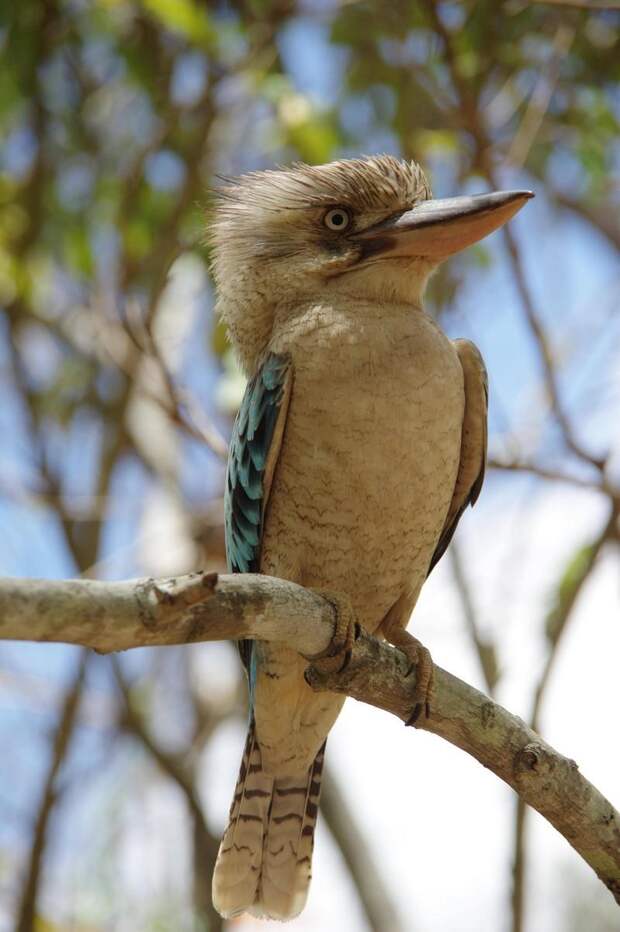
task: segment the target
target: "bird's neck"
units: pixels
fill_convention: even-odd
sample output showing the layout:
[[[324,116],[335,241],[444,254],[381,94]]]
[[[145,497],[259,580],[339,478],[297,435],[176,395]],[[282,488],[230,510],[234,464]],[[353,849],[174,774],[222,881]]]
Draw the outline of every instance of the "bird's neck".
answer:
[[[287,353],[292,356],[294,365],[306,364],[313,358],[312,368],[324,371],[326,379],[338,372],[367,366],[368,359],[381,357],[387,361],[402,342],[415,341],[417,334],[435,326],[434,322],[419,309],[406,304],[390,303],[380,305],[361,299],[356,300],[316,301],[289,308],[287,314],[281,308],[276,315],[268,349],[277,353]]]
[[[315,293],[286,289],[274,294],[271,284],[254,278],[250,289],[242,274],[236,277],[232,292],[221,290],[217,310],[227,326],[245,372],[250,376],[260,364],[266,352],[292,352],[303,343],[342,346],[397,339],[403,330],[415,329],[415,319],[425,317],[422,306],[422,294],[430,269],[414,267],[409,263],[406,268],[412,274],[404,275],[405,269],[396,269],[381,265],[374,269],[365,269],[353,275],[344,274],[326,283]]]

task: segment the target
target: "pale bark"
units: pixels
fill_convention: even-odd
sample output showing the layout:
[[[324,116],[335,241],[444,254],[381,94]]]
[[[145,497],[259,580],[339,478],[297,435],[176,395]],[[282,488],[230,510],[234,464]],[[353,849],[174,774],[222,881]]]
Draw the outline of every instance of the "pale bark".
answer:
[[[318,594],[282,580],[256,575],[222,575],[197,573],[175,579],[104,582],[85,580],[60,581],[0,579],[0,638],[33,641],[62,641],[108,652],[134,647],[244,638],[284,642],[310,659],[329,650],[335,628],[334,606]],[[431,715],[417,724],[463,749],[507,783],[558,830],[593,869],[620,905],[620,816],[598,790],[584,778],[575,762],[559,754],[518,718],[481,693],[437,666]],[[386,643],[359,630],[347,669],[336,674],[322,669],[320,661],[309,667],[306,677],[312,688],[343,693],[396,715],[407,722],[414,706],[415,672],[408,674],[406,657]]]
[[[201,572],[176,578],[140,579],[118,582],[106,582],[83,579],[60,581],[33,579],[0,579],[0,639],[61,642],[89,647],[103,654],[138,647],[186,644],[194,642],[246,638],[269,640],[285,640],[307,657],[326,651],[331,641],[334,625],[334,612],[331,604],[317,594],[285,581],[259,575],[220,575]]]

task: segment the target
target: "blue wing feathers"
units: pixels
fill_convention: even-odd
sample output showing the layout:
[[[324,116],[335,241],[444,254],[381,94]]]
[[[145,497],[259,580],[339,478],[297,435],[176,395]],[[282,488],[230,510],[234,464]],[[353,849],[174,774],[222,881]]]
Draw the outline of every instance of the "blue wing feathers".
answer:
[[[250,400],[248,414],[247,437],[250,442],[253,440],[255,435],[258,430],[270,401],[269,392],[265,391],[255,390]]]
[[[290,357],[283,355],[270,354],[248,384],[234,426],[230,443],[224,502],[227,561],[231,572],[259,572],[264,504],[264,475],[282,401],[284,388],[290,365]],[[255,664],[251,641],[241,641],[239,647],[252,686]]]
[[[241,511],[249,521],[253,523],[258,528],[261,522],[261,502],[259,497],[253,499],[247,495],[241,484],[241,478],[232,494],[233,502],[233,512]],[[230,565],[234,573],[234,566]]]
[[[281,393],[285,378],[290,362],[289,358],[285,355],[270,354],[261,370],[261,378],[267,390]]]
[[[283,390],[290,365],[289,356],[269,354],[261,367],[249,382],[237,416],[230,443],[225,496],[225,523],[227,555],[230,570],[234,572],[257,572],[259,568],[263,509],[263,483],[265,470],[282,400]]]
[[[246,518],[245,514],[240,510],[232,515],[232,521],[233,533],[238,537],[242,537],[253,549],[260,544],[260,538],[257,525]]]

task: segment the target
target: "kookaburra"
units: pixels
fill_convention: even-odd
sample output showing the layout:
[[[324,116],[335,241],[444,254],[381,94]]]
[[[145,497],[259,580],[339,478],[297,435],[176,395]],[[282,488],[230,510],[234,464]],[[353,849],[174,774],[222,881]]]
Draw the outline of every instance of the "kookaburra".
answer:
[[[435,200],[418,164],[381,156],[246,174],[220,190],[211,231],[218,309],[249,381],[234,428],[229,455],[225,499],[227,555],[231,571],[265,573],[325,592],[335,605],[351,605],[357,622],[403,651],[417,668],[419,700],[413,718],[428,706],[432,669],[429,653],[405,630],[424,580],[445,551],[464,508],[476,501],[483,481],[487,430],[487,378],[482,358],[472,342],[448,339],[422,308],[427,279],[442,261],[502,226],[533,195],[523,190]],[[257,641],[242,643],[241,652],[249,676],[250,722],[240,773],[213,877],[213,904],[224,917],[245,912],[285,920],[301,912],[307,896],[325,742],[344,701],[339,695],[313,692],[303,678],[307,661],[285,646]]]

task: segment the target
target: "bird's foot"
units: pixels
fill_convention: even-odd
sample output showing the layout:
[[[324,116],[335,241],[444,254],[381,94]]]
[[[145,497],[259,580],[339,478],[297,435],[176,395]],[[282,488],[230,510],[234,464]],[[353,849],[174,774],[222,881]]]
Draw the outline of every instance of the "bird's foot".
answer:
[[[404,629],[399,627],[384,632],[387,641],[402,652],[407,659],[409,665],[406,676],[409,676],[415,669],[416,683],[413,695],[413,710],[410,718],[406,721],[405,725],[415,725],[423,711],[426,718],[430,717],[430,712],[434,682],[434,664],[429,650],[416,638]]]
[[[348,666],[351,656],[353,645],[357,635],[357,625],[353,608],[348,597],[343,594],[319,589],[313,589],[316,593],[326,600],[333,606],[335,614],[335,628],[331,643],[323,653],[312,658],[312,664],[325,673],[340,673]]]

